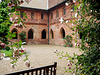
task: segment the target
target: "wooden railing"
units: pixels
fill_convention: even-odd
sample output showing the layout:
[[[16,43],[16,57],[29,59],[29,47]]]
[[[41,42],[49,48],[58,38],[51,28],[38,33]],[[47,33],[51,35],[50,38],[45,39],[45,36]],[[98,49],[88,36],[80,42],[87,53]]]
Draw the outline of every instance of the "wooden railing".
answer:
[[[30,70],[25,70],[21,71],[8,74],[3,74],[6,75],[56,75],[56,71],[57,63],[56,61],[53,65],[46,66],[38,68],[28,69]]]

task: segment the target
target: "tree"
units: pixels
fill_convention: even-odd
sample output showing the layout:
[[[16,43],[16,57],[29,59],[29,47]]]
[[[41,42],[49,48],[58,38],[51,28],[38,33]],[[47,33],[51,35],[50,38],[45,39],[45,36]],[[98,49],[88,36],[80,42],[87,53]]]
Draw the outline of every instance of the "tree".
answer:
[[[70,59],[70,64],[68,65],[71,65],[72,62],[75,66],[73,67],[75,68],[72,68],[73,66],[69,66],[69,72],[71,72],[75,75],[75,74],[80,75],[80,74],[83,75],[100,75],[100,7],[99,9],[100,5],[100,2],[97,0],[78,0],[79,3],[80,4],[75,6],[75,11],[76,13],[74,17],[72,18],[75,18],[74,22],[70,21],[70,23],[74,24],[75,26],[71,28],[67,25],[68,27],[74,31],[76,31],[72,34],[74,35],[78,33],[79,35],[81,32],[82,36],[82,37],[80,45],[79,46],[79,42],[75,39],[75,41],[77,45],[83,52],[81,55],[77,55],[75,53],[73,57],[72,57],[68,54],[67,54],[64,56],[61,54],[63,53],[59,54],[63,57],[69,57],[68,58],[68,62]],[[67,5],[71,2],[70,1],[65,4]],[[75,0],[73,0],[73,3],[75,3]],[[60,52],[56,52],[57,54]],[[64,22],[66,22],[65,20]]]
[[[29,65],[28,56],[25,51],[25,50],[22,46],[22,42],[21,41],[17,42],[12,42],[9,40],[16,36],[15,33],[10,32],[10,26],[13,25],[14,25],[19,28],[21,27],[19,26],[24,26],[25,28],[23,20],[24,22],[25,19],[21,19],[18,17],[14,18],[13,16],[14,14],[18,16],[20,15],[20,12],[15,9],[18,9],[20,7],[18,6],[24,2],[23,0],[0,0],[0,40],[1,42],[6,44],[7,45],[9,44],[10,41],[11,44],[13,55],[11,58],[13,61],[11,62],[13,69],[14,67],[15,66],[18,59],[24,54],[26,55],[25,61],[28,61],[28,62],[25,63],[28,63],[27,65],[29,68]],[[23,16],[24,14],[25,18],[27,18],[26,14],[24,12]],[[2,53],[0,51],[0,57],[2,57]],[[29,2],[31,0],[25,0]],[[7,48],[5,49],[9,49],[11,47],[8,48],[8,45]],[[16,49],[13,49],[14,46]],[[17,23],[15,24],[15,20]]]

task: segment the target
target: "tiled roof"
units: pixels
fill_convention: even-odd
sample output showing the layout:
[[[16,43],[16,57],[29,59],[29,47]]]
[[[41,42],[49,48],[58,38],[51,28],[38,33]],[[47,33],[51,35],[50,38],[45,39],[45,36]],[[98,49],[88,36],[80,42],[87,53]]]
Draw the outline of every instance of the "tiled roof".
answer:
[[[51,8],[55,6],[64,1],[66,0],[48,0],[48,7]]]
[[[31,2],[27,4],[25,1],[21,6],[24,7],[32,8],[45,9],[46,10],[53,7],[62,2],[66,0],[32,0]]]
[[[29,3],[24,2],[24,3],[20,5],[24,7],[34,8],[43,9],[47,9],[48,4],[47,1],[48,0],[33,0]]]

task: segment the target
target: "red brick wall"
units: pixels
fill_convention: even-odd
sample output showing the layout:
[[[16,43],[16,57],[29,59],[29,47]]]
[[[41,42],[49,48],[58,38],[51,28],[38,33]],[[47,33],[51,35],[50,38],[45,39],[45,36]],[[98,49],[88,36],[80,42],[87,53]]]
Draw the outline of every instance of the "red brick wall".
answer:
[[[28,18],[25,22],[25,26],[27,27],[22,29],[16,28],[19,34],[21,31],[25,31],[26,33],[26,40],[27,44],[47,44],[48,42],[48,17],[47,12],[43,10],[33,9],[31,9],[23,8],[19,10],[26,12],[27,12],[27,16]],[[62,16],[64,20],[72,20],[73,22],[74,18],[73,20],[72,17],[73,15],[74,16],[75,13],[70,11],[71,9],[71,3],[69,6],[65,6],[65,3],[60,5],[59,6],[49,10],[49,42],[50,44],[59,45],[64,45],[64,42],[62,37],[61,39],[62,32],[61,34],[61,29],[62,27],[65,31],[65,36],[67,35],[71,35],[73,33],[72,30],[69,29],[66,25],[66,24],[62,24],[59,22],[59,20]],[[33,39],[28,39],[28,32],[31,28],[32,29],[34,33]],[[42,34],[41,36],[41,34],[43,29],[47,30],[46,31],[46,39],[41,39]],[[34,20],[31,19],[31,12],[34,12]],[[52,37],[50,30],[51,32],[51,28],[53,30],[53,34],[54,38],[52,40],[51,35]],[[63,15],[63,8],[67,9],[66,10],[66,15]],[[56,17],[56,13],[57,9],[59,13],[59,17]],[[44,14],[44,19],[41,19],[41,13]],[[51,13],[53,13],[53,19],[51,19]],[[68,25],[71,27],[72,27],[72,24],[70,23],[67,24]],[[17,40],[16,38],[16,41],[19,41],[20,40],[19,35]],[[11,31],[14,27],[15,28],[14,24],[11,28]],[[60,0],[58,1],[62,1],[64,0]],[[51,1],[53,0],[48,0]],[[74,35],[73,38],[75,37]],[[56,1],[55,3],[57,3]],[[71,13],[72,15],[71,17]]]
[[[28,13],[27,14],[28,19],[26,19],[25,23],[26,29],[25,27],[21,28],[16,28],[13,24],[11,27],[11,31],[15,28],[18,32],[18,34],[21,32],[24,31],[26,32],[26,40],[27,44],[47,44],[48,42],[48,27],[47,23],[48,25],[47,21],[48,23],[47,18],[48,20],[46,11],[32,9],[28,9],[22,8],[20,10]],[[28,39],[28,32],[31,28],[32,29],[34,34],[33,35],[33,39]],[[41,39],[42,33],[41,35],[43,29],[44,30],[45,29],[46,31],[46,39]],[[31,12],[34,12],[34,19],[31,19]],[[13,41],[19,41],[20,40],[19,35],[18,36],[18,39],[13,39]],[[41,14],[44,14],[44,19],[41,19]]]
[[[62,39],[61,37],[62,33],[61,35],[61,29],[62,27],[65,31],[65,36],[68,35],[72,35],[73,31],[66,26],[66,24],[61,24],[59,21],[61,17],[65,20],[72,20],[72,21],[75,19],[71,19],[71,17],[74,16],[75,12],[70,13],[72,12],[70,11],[71,9],[71,3],[69,6],[65,6],[65,4],[64,4],[60,6],[51,10],[50,12],[49,19],[49,37],[50,35],[49,42],[50,44],[59,45],[64,45],[63,37]],[[51,35],[52,37],[50,30],[51,32],[51,28],[53,31],[54,37],[52,40]],[[56,13],[57,9],[59,13],[59,17],[56,18]],[[64,6],[66,10],[66,15],[62,14],[64,13],[63,10]],[[68,24],[71,28],[72,27],[72,23],[67,23],[67,26]],[[51,13],[53,13],[53,19],[51,19]],[[74,35],[73,38],[75,37]],[[70,15],[72,14],[72,16]],[[73,42],[74,44],[74,41]]]

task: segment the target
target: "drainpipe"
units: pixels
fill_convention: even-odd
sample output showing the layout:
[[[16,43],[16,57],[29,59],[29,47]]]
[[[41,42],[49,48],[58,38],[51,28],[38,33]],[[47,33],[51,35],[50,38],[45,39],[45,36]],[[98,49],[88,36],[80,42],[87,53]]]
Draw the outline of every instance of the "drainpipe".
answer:
[[[48,19],[48,45],[49,43],[49,11],[47,11]]]

